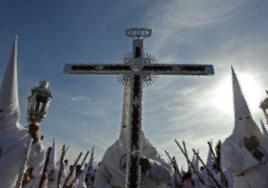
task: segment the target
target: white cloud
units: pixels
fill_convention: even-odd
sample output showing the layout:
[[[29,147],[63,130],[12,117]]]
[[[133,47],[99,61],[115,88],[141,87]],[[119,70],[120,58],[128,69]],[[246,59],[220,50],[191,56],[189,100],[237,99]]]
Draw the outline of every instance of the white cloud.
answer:
[[[225,1],[217,0],[202,0],[198,1],[180,0],[173,0],[171,1],[167,1],[164,3],[162,2],[152,6],[147,13],[147,18],[153,18],[152,24],[159,23],[166,28],[181,29],[185,28],[189,28],[193,29],[199,27],[209,26],[209,25],[232,19],[237,15],[237,9],[241,10],[244,5],[250,1],[233,1],[229,0]],[[153,19],[155,18],[161,18],[159,19]]]
[[[87,96],[83,96],[79,95],[80,96],[75,96],[71,97],[71,100],[74,101],[84,102],[88,102],[91,101],[91,98]]]
[[[170,42],[172,43],[177,42],[186,43],[193,40],[195,38],[201,37],[202,32],[203,32],[215,25],[223,24],[227,22],[231,22],[235,20],[239,20],[245,11],[255,3],[248,0],[241,0],[235,1],[229,0],[225,1],[219,0],[202,0],[198,1],[188,0],[172,0],[170,1],[159,1],[148,8],[144,18],[145,25],[153,29],[153,33],[154,41],[151,43],[150,47],[155,54],[158,54],[161,49]]]

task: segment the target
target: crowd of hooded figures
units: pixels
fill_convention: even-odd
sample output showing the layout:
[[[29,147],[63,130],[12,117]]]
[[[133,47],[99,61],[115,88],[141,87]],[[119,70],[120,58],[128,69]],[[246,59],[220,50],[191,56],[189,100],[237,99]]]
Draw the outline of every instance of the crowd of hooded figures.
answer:
[[[70,148],[63,145],[60,155],[57,156],[55,139],[54,139],[51,147],[48,147],[46,153],[46,157],[42,165],[28,168],[23,177],[22,188],[29,188],[45,187],[50,188],[66,187],[78,188],[94,188],[94,181],[98,165],[97,164],[94,158],[94,147],[89,151],[88,151],[83,155],[81,151],[75,160],[72,164],[69,164],[69,160],[66,158],[66,154],[69,149]],[[232,175],[228,170],[223,171],[220,163],[221,155],[221,142],[219,141],[214,150],[212,146],[212,142],[208,142],[208,153],[207,160],[204,162],[198,153],[194,149],[191,161],[189,158],[185,142],[182,142],[182,147],[176,140],[176,144],[178,144],[187,163],[187,169],[183,169],[183,167],[178,166],[175,156],[171,157],[169,153],[165,150],[168,160],[162,161],[162,164],[166,166],[170,174],[170,179],[166,184],[165,188],[193,188],[232,187],[233,181]]]
[[[166,183],[165,188],[215,188],[219,187],[224,188],[232,188],[234,183],[234,176],[231,171],[222,168],[221,159],[221,150],[222,144],[219,140],[214,147],[212,141],[207,142],[208,146],[208,152],[206,160],[203,160],[200,156],[198,151],[194,149],[190,150],[193,155],[189,156],[185,141],[180,144],[176,139],[175,142],[185,159],[187,168],[185,169],[181,166],[179,166],[175,156],[171,156],[168,151],[165,151],[167,160],[163,160],[162,163],[170,173],[170,179]],[[58,159],[56,155],[56,149],[55,140],[54,138],[52,146],[48,148],[46,153],[49,153],[43,164],[40,166],[28,168],[24,175],[22,187],[27,188],[41,187],[54,188],[62,187],[83,188],[94,188],[94,181],[98,166],[94,158],[94,146],[89,153],[89,151],[86,152],[82,158],[82,151],[78,154],[76,159],[73,164],[69,164],[69,161],[65,157],[69,147],[63,146]],[[264,136],[268,137],[267,131],[261,121]]]
[[[30,167],[27,169],[23,176],[22,187],[25,188],[45,188],[43,187],[52,188],[66,187],[79,188],[92,188],[93,186],[94,178],[97,166],[94,160],[94,147],[89,151],[87,151],[83,156],[83,152],[79,153],[73,164],[69,164],[69,160],[66,157],[67,151],[70,149],[64,145],[62,147],[61,154],[57,157],[55,138],[51,147],[46,150],[46,155],[45,159],[41,165]]]
[[[20,112],[17,77],[17,40],[14,41],[8,63],[5,70],[0,92],[0,188],[69,188],[73,187],[82,188],[86,187],[93,188],[124,188],[126,184],[128,143],[129,127],[127,110],[129,105],[129,88],[126,83],[125,88],[123,110],[123,116],[120,133],[118,138],[105,152],[98,165],[94,159],[94,147],[89,151],[85,153],[80,152],[72,164],[65,158],[69,148],[63,145],[59,155],[56,154],[56,142],[54,139],[52,145],[45,150],[42,141],[38,127],[31,130],[22,126],[19,122]],[[261,125],[262,131],[254,121],[241,89],[234,69],[232,68],[233,102],[234,100],[234,128],[232,133],[221,143],[220,141],[214,145],[208,141],[208,156],[205,161],[199,156],[199,151],[194,149],[190,150],[187,147],[185,142],[180,143],[175,139],[175,143],[185,158],[187,163],[187,168],[184,169],[180,166],[182,162],[177,163],[175,156],[171,156],[166,150],[167,160],[163,159],[145,135],[141,130],[141,157],[140,162],[141,172],[139,175],[141,178],[141,188],[224,188],[268,188],[268,164],[267,160],[268,148],[268,133],[263,122]],[[268,99],[265,99],[261,106],[267,120]],[[28,157],[27,145],[29,138],[34,140]]]
[[[166,188],[199,188],[220,187],[224,188],[233,187],[233,177],[230,171],[222,169],[221,164],[221,140],[216,145],[214,150],[212,146],[212,141],[208,141],[208,155],[206,161],[201,158],[198,151],[192,149],[193,154],[190,159],[188,152],[185,142],[183,140],[182,144],[175,140],[176,143],[183,155],[185,159],[187,164],[187,168],[185,169],[179,167],[175,156],[171,157],[169,153],[165,151],[168,158],[170,162],[169,163],[170,174],[172,174],[170,182],[168,182]]]

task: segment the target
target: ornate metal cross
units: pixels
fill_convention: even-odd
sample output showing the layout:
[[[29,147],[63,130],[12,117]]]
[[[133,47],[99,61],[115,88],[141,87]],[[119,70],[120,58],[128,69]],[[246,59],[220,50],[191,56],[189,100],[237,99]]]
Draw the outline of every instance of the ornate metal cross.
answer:
[[[214,75],[214,70],[212,65],[190,64],[158,64],[154,63],[155,59],[150,55],[143,53],[143,39],[152,35],[151,34],[152,30],[144,28],[133,28],[125,31],[126,36],[133,38],[132,53],[129,57],[124,58],[124,62],[120,64],[69,64],[65,65],[64,72],[68,74],[102,74],[123,75],[123,81],[130,83],[130,98],[129,121],[129,139],[127,157],[127,165],[126,184],[128,188],[140,188],[141,176],[140,157],[141,159],[141,138],[140,140],[142,109],[142,85],[151,82],[153,75]]]

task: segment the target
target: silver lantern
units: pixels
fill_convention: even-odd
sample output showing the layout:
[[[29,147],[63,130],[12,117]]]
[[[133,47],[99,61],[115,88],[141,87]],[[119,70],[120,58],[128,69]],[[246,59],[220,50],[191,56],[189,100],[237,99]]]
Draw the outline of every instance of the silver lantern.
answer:
[[[41,80],[40,82],[39,80],[39,85],[31,89],[31,92],[29,97],[28,98],[28,105],[27,118],[29,123],[37,123],[39,124],[46,116],[46,115],[50,101],[52,98],[53,97],[51,92],[48,88],[49,84],[50,83],[45,80]]]

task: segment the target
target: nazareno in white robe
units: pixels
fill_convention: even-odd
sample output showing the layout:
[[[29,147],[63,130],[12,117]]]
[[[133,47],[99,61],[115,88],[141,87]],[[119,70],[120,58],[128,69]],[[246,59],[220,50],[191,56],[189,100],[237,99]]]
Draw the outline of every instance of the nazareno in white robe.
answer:
[[[7,188],[11,187],[11,188],[15,186],[22,163],[23,163],[26,146],[27,141],[29,137],[27,130],[8,128],[1,128],[0,133],[0,146],[1,150],[0,161],[0,187]],[[28,163],[29,167],[33,167],[39,164],[43,161],[45,154],[41,144],[42,143],[32,144],[32,151]]]
[[[29,137],[28,131],[19,124],[19,120],[20,112],[18,92],[17,73],[17,37],[13,44],[10,56],[3,78],[0,90],[0,188],[12,188],[15,186],[18,175],[22,169],[22,165],[24,161],[26,148],[27,148],[26,143],[28,143]],[[32,150],[28,165],[32,167],[42,162],[44,155],[41,143],[37,143],[32,145]]]
[[[234,188],[268,188],[268,167],[267,158],[261,161],[256,160],[253,156],[244,146],[239,136],[234,134],[228,138],[224,141],[222,148],[222,165],[234,175]],[[261,146],[265,153],[266,157],[268,152],[268,140],[263,136],[258,138]]]
[[[105,153],[100,165],[97,171],[95,178],[95,188],[124,188],[125,182],[125,178],[126,156],[126,151],[118,139]],[[160,161],[161,160],[155,149],[151,145],[148,147],[144,147],[142,151],[142,155],[150,159],[151,168],[146,176],[142,178],[142,188],[159,188],[164,186],[170,179],[170,175],[168,171]]]
[[[114,142],[106,151],[99,167],[95,175],[94,188],[123,188],[125,184],[126,165],[127,159],[127,149],[128,137],[129,115],[130,104],[131,88],[128,80],[125,82],[124,95],[123,106],[122,121],[120,135],[119,139]],[[142,188],[157,188],[164,187],[161,185],[170,181],[170,175],[168,171],[160,161],[162,161],[155,148],[150,144],[149,140],[145,137],[143,132],[141,132],[142,148],[142,156],[146,157],[150,160],[151,168],[147,176],[142,176]]]
[[[233,88],[234,103],[235,119],[235,124],[233,132],[224,142],[222,145],[222,167],[230,171],[234,176],[234,188],[268,188],[268,164],[267,160],[268,156],[268,137],[262,134],[260,130],[252,118],[251,114],[248,107],[245,99],[243,95],[237,78],[235,73],[232,68]],[[259,143],[258,149],[263,157],[259,158],[252,154],[253,152],[248,150],[245,146],[244,138],[249,138],[253,136],[256,137]]]

